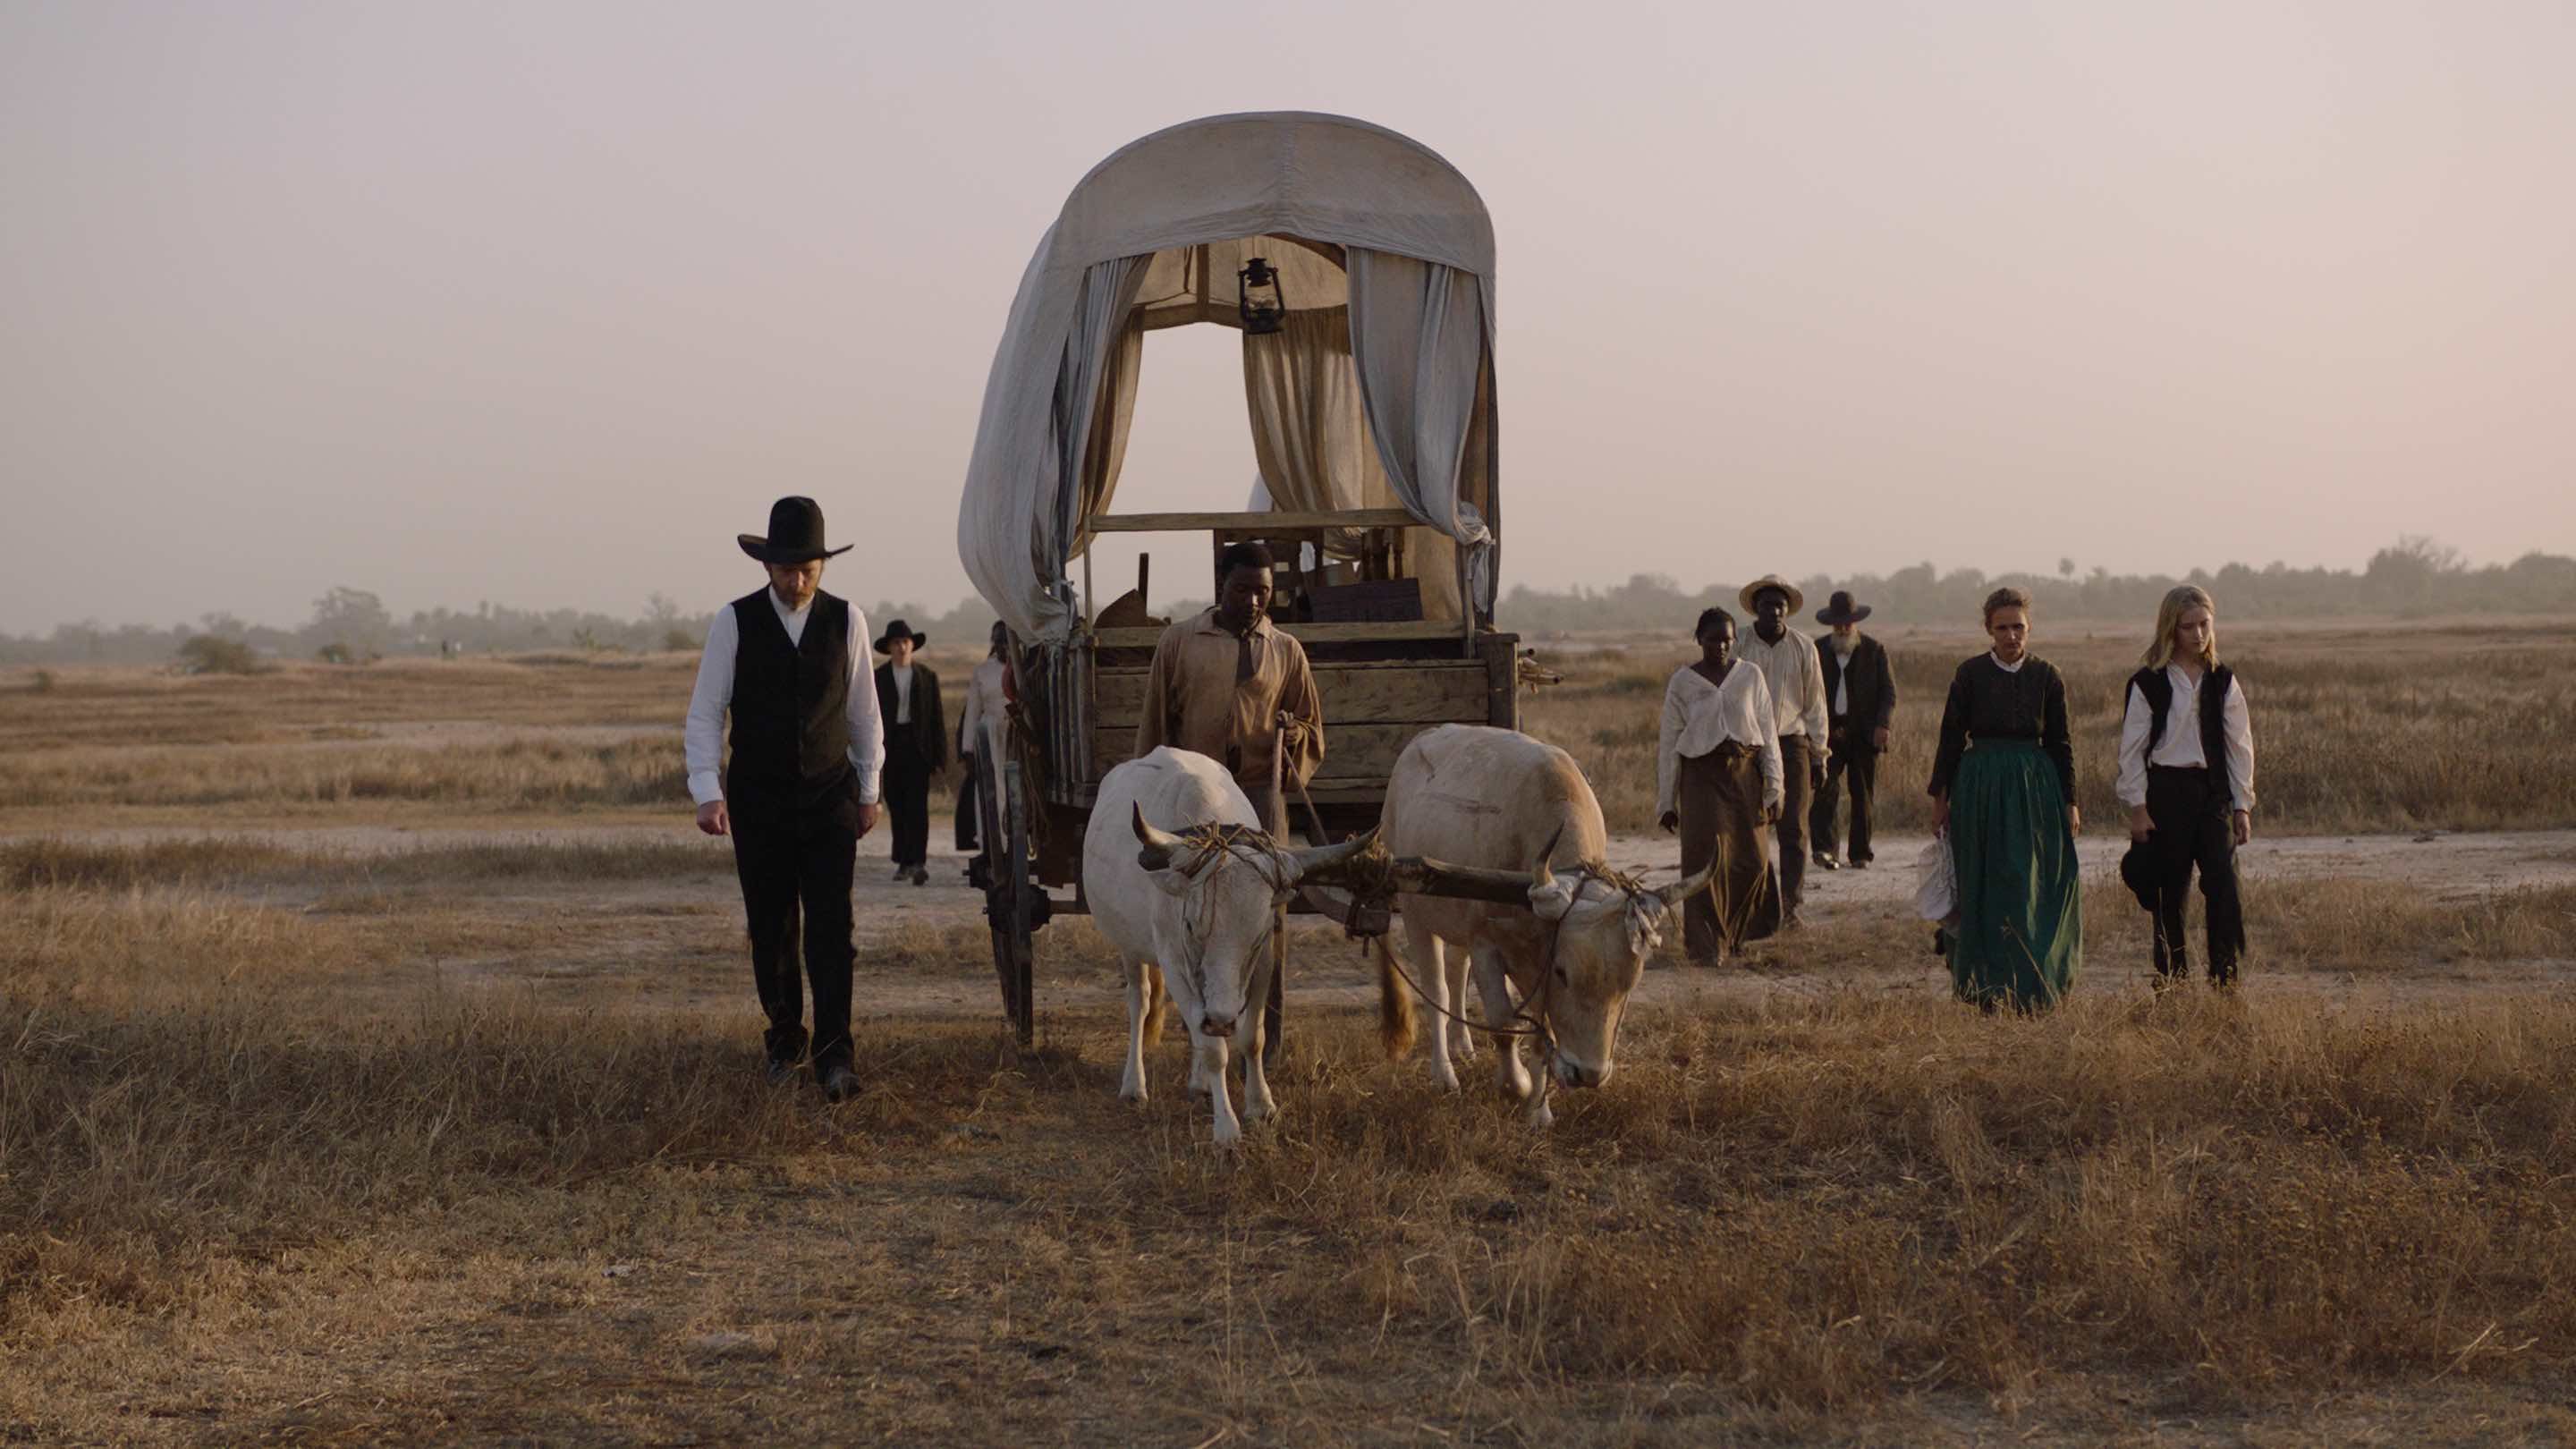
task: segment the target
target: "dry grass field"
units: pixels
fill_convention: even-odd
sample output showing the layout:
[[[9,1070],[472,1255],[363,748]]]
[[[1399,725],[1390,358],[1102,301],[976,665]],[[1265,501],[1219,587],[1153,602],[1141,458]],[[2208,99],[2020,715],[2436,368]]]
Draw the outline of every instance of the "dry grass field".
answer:
[[[981,925],[949,876],[919,892],[861,874],[860,1098],[763,1088],[729,856],[686,829],[675,734],[691,660],[418,663],[216,680],[64,669],[49,689],[0,674],[0,1443],[1706,1444],[1711,1443],[2576,1444],[2576,788],[2555,764],[2576,698],[2576,627],[2233,632],[2264,739],[2265,829],[2312,837],[2248,867],[2255,959],[2238,994],[2148,995],[2138,915],[2106,878],[2088,885],[2089,960],[2067,1010],[2000,1022],[1953,1007],[1891,872],[1830,878],[1809,932],[1723,973],[1659,963],[1622,1038],[1620,1073],[1533,1137],[1476,1070],[1457,1098],[1375,1055],[1362,961],[1320,926],[1302,923],[1284,1117],[1235,1158],[1212,1153],[1173,1040],[1152,1055],[1153,1102],[1114,1100],[1124,1030],[1106,952],[1081,920],[1041,936],[1041,1041],[1023,1054],[1000,1035]],[[1625,828],[1641,824],[1655,704],[1680,648],[1563,656],[1569,682],[1531,703],[1530,725],[1575,750]],[[1948,665],[1974,646],[1967,637],[1894,641],[1905,696],[1888,813],[1906,831]],[[2109,827],[2104,735],[2129,641],[2039,637],[2076,685],[2094,835]],[[2473,859],[2419,834],[2513,828]]]

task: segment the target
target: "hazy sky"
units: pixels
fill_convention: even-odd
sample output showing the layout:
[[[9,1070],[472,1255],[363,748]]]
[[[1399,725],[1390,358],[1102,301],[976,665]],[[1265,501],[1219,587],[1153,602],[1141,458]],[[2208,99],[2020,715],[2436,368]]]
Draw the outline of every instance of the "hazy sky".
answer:
[[[478,601],[636,613],[654,590],[704,610],[758,582],[732,543],[781,492],[811,492],[854,553],[833,566],[837,592],[949,605],[967,591],[953,548],[957,496],[988,366],[1019,271],[1070,187],[1104,154],[1166,123],[1237,109],[1316,108],[1382,122],[1447,155],[1482,191],[1497,224],[1506,585],[1886,570],[1907,565],[2174,570],[2235,559],[2353,567],[2402,533],[2431,533],[2481,563],[2576,543],[2576,7],[2565,4],[1717,4],[891,5],[540,0],[290,4],[0,0],[0,632],[42,631],[71,618],[166,624],[218,609],[293,624],[335,583],[375,589],[395,611]],[[1152,338],[1120,508],[1237,507],[1251,471],[1233,333],[1197,327]]]

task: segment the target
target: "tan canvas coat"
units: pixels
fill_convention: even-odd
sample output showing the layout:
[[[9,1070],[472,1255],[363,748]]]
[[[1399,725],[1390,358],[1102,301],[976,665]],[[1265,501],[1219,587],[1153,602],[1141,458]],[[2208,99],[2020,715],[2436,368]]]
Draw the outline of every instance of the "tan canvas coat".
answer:
[[[1218,761],[1240,780],[1268,785],[1278,713],[1292,717],[1281,780],[1288,786],[1310,780],[1324,756],[1323,721],[1312,673],[1300,642],[1261,619],[1250,635],[1251,670],[1242,669],[1243,640],[1222,626],[1213,607],[1168,626],[1155,649],[1134,753],[1139,758],[1162,744],[1193,751]]]

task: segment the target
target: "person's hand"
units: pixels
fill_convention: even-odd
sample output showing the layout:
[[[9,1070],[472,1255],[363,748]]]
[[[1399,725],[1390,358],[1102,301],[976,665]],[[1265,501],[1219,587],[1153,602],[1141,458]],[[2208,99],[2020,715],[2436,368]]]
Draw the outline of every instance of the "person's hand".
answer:
[[[1821,792],[1824,787],[1827,772],[1826,767],[1821,761],[1812,765],[1809,772],[1811,791]]]
[[[2070,835],[2081,835],[2081,824],[2080,807],[2070,804],[2067,808],[2068,827]]]
[[[1933,822],[1935,833],[1939,834],[1945,831],[1950,819],[1950,804],[1946,794],[1934,795],[1934,807]]]
[[[1658,822],[1660,828],[1667,833],[1673,833],[1677,830],[1678,822],[1678,812],[1669,810],[1662,813]]]
[[[1873,747],[1877,750],[1883,752],[1890,748],[1891,732],[1888,727],[1878,727],[1872,733]]]
[[[2146,806],[2142,804],[2131,807],[2129,814],[2129,836],[2133,842],[2142,843],[2147,840],[2152,832],[2152,822],[2150,814]]]
[[[1781,807],[1779,803],[1773,802],[1765,805],[1762,813],[1761,822],[1764,826],[1775,826],[1779,821],[1781,814]]]
[[[730,831],[729,812],[725,801],[718,799],[699,806],[696,815],[696,824],[702,833],[712,836],[727,836]]]
[[[2232,817],[2232,831],[2234,845],[2241,847],[2249,843],[2252,838],[2252,825],[2250,812],[2243,810],[2236,810]]]
[[[857,823],[857,837],[864,838],[876,825],[879,815],[879,805],[875,802],[861,802],[856,805]]]

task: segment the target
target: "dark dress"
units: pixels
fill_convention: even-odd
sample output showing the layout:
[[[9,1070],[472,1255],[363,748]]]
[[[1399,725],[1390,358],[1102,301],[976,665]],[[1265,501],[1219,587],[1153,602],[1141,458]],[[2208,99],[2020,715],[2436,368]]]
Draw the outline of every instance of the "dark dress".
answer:
[[[1950,796],[1949,839],[1957,872],[1960,921],[1949,955],[1955,990],[1963,1001],[2028,1010],[2052,1005],[2067,992],[2082,959],[2080,872],[2066,812],[2075,785],[2064,681],[2047,661],[2027,655],[2018,670],[2006,670],[1988,652],[1961,663],[1949,688],[1929,794]]]

